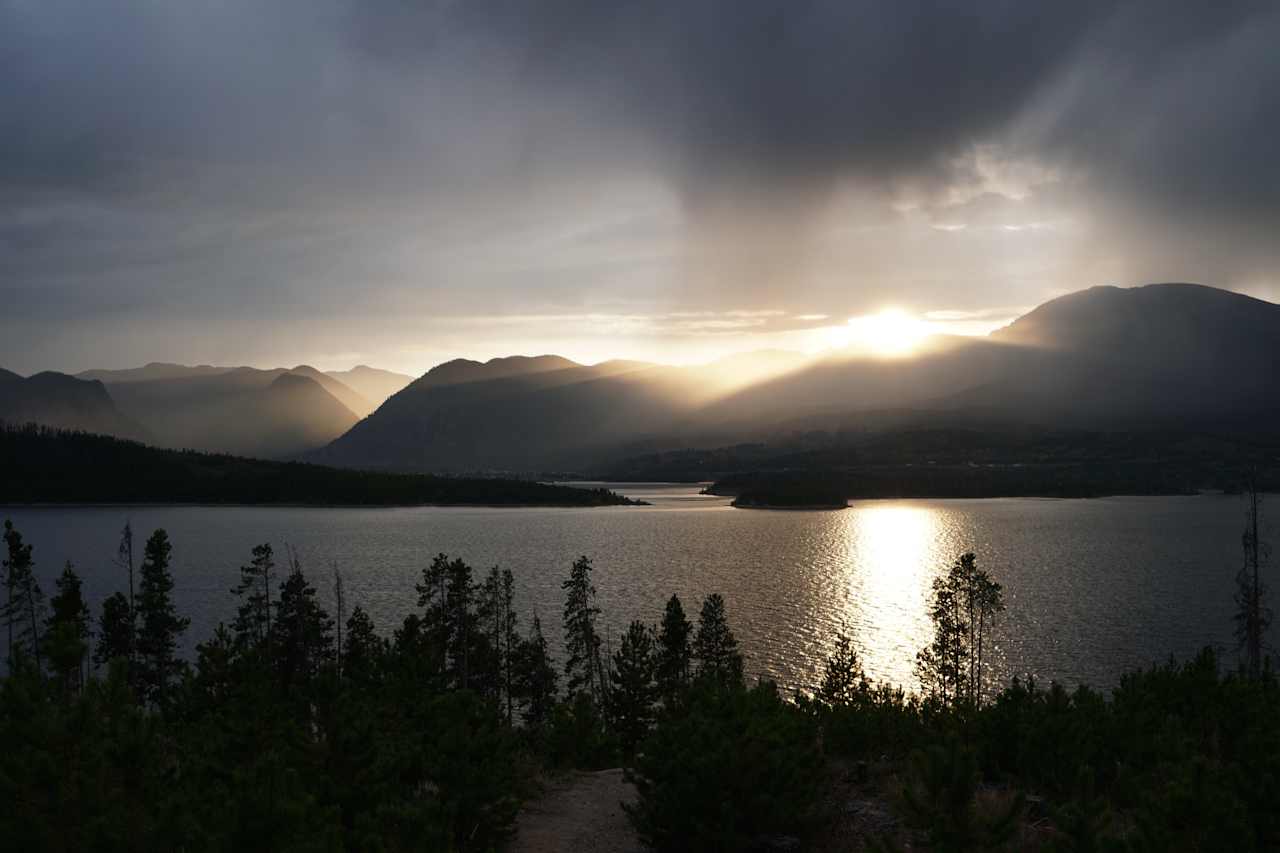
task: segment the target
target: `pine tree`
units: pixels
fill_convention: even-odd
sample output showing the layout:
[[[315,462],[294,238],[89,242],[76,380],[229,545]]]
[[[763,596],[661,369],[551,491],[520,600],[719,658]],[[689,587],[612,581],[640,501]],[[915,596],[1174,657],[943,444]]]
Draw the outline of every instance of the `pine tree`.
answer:
[[[605,693],[601,652],[601,641],[594,625],[600,609],[595,606],[595,589],[590,580],[592,565],[590,558],[583,556],[573,562],[570,577],[561,584],[567,595],[563,613],[566,654],[564,669],[570,695],[585,691],[598,705],[602,703]]]
[[[917,655],[916,671],[926,692],[940,699],[943,705],[978,707],[981,703],[986,639],[993,625],[994,616],[1004,609],[1002,587],[977,567],[974,553],[965,553],[955,562],[946,575],[936,578],[933,583],[934,598],[930,613],[935,629],[934,641]]]
[[[290,572],[280,586],[279,595],[275,604],[275,616],[271,629],[271,646],[279,684],[286,692],[305,689],[333,657],[333,620],[315,601],[316,590],[307,580],[296,557],[290,556]]]
[[[518,616],[515,610],[514,599],[514,576],[510,570],[503,570],[502,577],[500,602],[502,613],[502,648],[501,655],[503,688],[507,706],[506,713],[508,726],[512,724],[514,709],[514,677],[515,659],[520,645],[521,639],[517,631]]]
[[[488,678],[493,695],[499,703],[508,722],[512,721],[514,709],[512,690],[514,657],[520,641],[516,628],[517,618],[514,608],[514,578],[510,570],[501,570],[495,565],[487,575],[481,591],[482,604],[480,610],[483,615],[487,645],[487,655],[490,661],[491,669]]]
[[[346,623],[346,633],[343,654],[344,665],[343,676],[355,682],[365,683],[375,680],[385,653],[385,641],[378,635],[370,618],[365,610],[357,604]]]
[[[251,563],[241,567],[241,582],[231,591],[242,600],[232,627],[239,646],[248,649],[263,649],[269,641],[271,625],[271,597],[270,588],[274,578],[274,567],[273,550],[270,544],[264,543],[253,548]]]
[[[558,675],[550,659],[548,645],[543,634],[539,618],[535,614],[528,636],[517,646],[514,665],[513,690],[523,702],[522,720],[531,727],[538,727],[549,719],[557,697]]]
[[[164,708],[171,683],[180,666],[176,653],[179,638],[191,621],[185,617],[179,617],[172,599],[173,581],[169,568],[172,549],[166,531],[158,528],[147,541],[140,570],[141,580],[137,602],[139,629],[137,637],[137,653],[143,698]]]
[[[103,601],[99,620],[98,637],[93,656],[93,662],[96,667],[104,667],[113,660],[119,659],[127,662],[131,657],[135,639],[134,624],[128,600],[124,593],[116,592]]]
[[[422,581],[416,585],[419,606],[423,612],[412,639],[418,648],[435,657],[446,686],[460,688],[478,687],[491,689],[492,672],[485,672],[489,650],[483,617],[487,615],[486,597],[474,581],[472,568],[460,558],[451,559],[441,552],[423,572]]]
[[[477,629],[478,616],[474,608],[477,590],[473,578],[473,570],[464,560],[457,558],[448,563],[446,575],[446,613],[445,626],[448,654],[447,680],[454,686],[463,689],[469,689],[472,685],[472,662],[476,641],[484,637]]]
[[[448,668],[449,636],[448,580],[450,560],[446,554],[440,553],[435,556],[430,564],[422,569],[422,582],[415,585],[418,596],[417,604],[422,610],[422,638],[438,657],[438,671],[444,674]]]
[[[660,695],[666,708],[674,708],[690,682],[691,640],[693,628],[686,616],[678,596],[672,595],[666,605],[658,637],[656,653],[656,673]]]
[[[843,634],[838,634],[833,655],[826,660],[824,677],[818,692],[818,698],[829,706],[850,706],[869,693],[870,685],[849,637]]]
[[[3,563],[5,577],[6,599],[0,614],[7,629],[9,665],[12,669],[18,656],[30,655],[34,660],[37,671],[42,670],[40,625],[44,608],[44,597],[33,571],[32,546],[23,543],[22,535],[13,526],[10,520],[4,522],[4,538],[7,548],[7,556]]]
[[[502,695],[504,687],[502,643],[504,637],[501,592],[501,570],[496,565],[491,568],[478,588],[476,613],[479,628],[484,637],[484,655],[474,659],[473,670],[475,685],[482,694],[491,698],[500,709],[503,705]]]
[[[721,687],[735,688],[743,686],[743,659],[738,651],[737,642],[728,624],[724,601],[720,594],[714,592],[704,600],[699,618],[699,623],[693,644],[693,656],[698,662],[698,678]]]
[[[83,688],[85,676],[85,666],[91,631],[91,615],[83,597],[81,580],[74,570],[72,563],[68,561],[56,583],[56,593],[50,601],[51,614],[46,622],[45,643],[50,664],[59,681],[63,696],[67,697]]]
[[[654,706],[657,699],[653,631],[639,620],[632,622],[622,638],[619,648],[613,657],[613,667],[610,674],[611,688],[609,696],[610,721],[627,755],[631,755],[649,730],[654,718]]]
[[[933,583],[933,603],[929,614],[934,626],[934,637],[930,644],[917,654],[916,673],[926,694],[937,697],[945,707],[958,701],[963,692],[962,661],[967,659],[968,651],[964,644],[969,628],[963,621],[956,591],[942,578],[936,578]]]

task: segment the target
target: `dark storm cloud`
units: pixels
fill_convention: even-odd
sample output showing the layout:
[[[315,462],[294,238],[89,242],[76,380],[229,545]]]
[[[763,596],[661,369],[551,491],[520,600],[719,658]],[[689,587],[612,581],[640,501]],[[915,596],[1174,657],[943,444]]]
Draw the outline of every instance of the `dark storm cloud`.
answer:
[[[574,91],[591,107],[654,138],[675,155],[684,179],[828,181],[836,170],[871,176],[933,170],[938,158],[986,136],[1017,112],[1105,15],[1105,3],[1087,2],[1067,4],[901,2],[892,4],[820,0],[701,2],[591,2],[564,0],[534,3],[482,2],[454,4],[361,4],[354,13],[353,38],[368,53],[408,68],[437,52],[449,35],[497,45],[529,78],[546,88]]]
[[[1035,143],[1087,162],[1117,158],[1141,182],[1155,185],[1176,168],[1184,185],[1257,195],[1275,188],[1254,179],[1277,120],[1276,6],[1265,2],[927,2],[851,2],[847,0],[523,0],[231,3],[205,9],[136,2],[81,4],[8,1],[0,10],[4,102],[3,176],[7,183],[84,183],[168,160],[333,160],[368,145],[374,157],[412,156],[422,163],[459,152],[455,132],[488,155],[518,160],[545,141],[558,146],[566,135],[597,136],[600,147],[615,142],[603,129],[616,126],[653,142],[683,179],[825,182],[841,172],[867,178],[930,176],[968,145],[998,137],[1054,85],[1062,86],[1064,103]],[[572,127],[536,126],[537,103],[551,96],[573,106]],[[1142,135],[1167,134],[1139,158],[1126,147],[1140,121]],[[518,127],[522,150],[515,153],[482,134]]]
[[[719,0],[656,2],[561,0],[479,3],[358,3],[352,13],[352,38],[371,55],[410,68],[459,39],[501,47],[501,54],[540,87],[576,92],[584,104],[669,145],[688,179],[742,176],[744,180],[828,181],[842,171],[865,177],[926,176],[946,168],[946,159],[972,144],[1004,136],[1010,124],[1059,87],[1059,114],[1048,120],[1035,144],[1153,189],[1262,194],[1274,203],[1276,163],[1266,152],[1280,123],[1280,66],[1275,50],[1279,9],[1273,2],[1118,2],[1029,3],[1012,0],[883,3],[842,0]]]

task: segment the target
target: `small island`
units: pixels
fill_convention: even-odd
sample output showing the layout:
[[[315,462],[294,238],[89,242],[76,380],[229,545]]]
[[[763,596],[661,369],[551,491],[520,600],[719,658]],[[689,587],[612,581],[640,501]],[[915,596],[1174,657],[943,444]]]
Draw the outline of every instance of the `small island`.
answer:
[[[733,507],[751,509],[820,510],[833,510],[848,508],[848,500],[840,490],[811,484],[788,484],[789,487],[748,490],[737,495],[731,503]]]

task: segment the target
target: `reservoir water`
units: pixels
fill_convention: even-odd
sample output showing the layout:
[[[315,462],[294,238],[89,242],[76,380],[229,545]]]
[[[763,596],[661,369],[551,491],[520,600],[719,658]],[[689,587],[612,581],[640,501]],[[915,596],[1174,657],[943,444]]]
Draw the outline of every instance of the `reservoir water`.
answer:
[[[286,508],[158,506],[105,507],[0,507],[33,546],[39,576],[47,595],[65,560],[75,562],[96,616],[100,600],[127,582],[113,560],[121,526],[132,521],[138,555],[150,530],[165,527],[173,544],[177,607],[192,620],[186,651],[235,613],[231,589],[254,544],[271,542],[282,566],[286,543],[294,549],[330,607],[332,566],[345,573],[349,601],[368,609],[379,629],[388,634],[415,605],[414,581],[436,552],[462,556],[481,573],[494,563],[515,572],[522,631],[536,611],[554,648],[560,646],[561,583],[577,555],[592,557],[603,629],[613,642],[633,617],[656,623],[670,594],[679,593],[692,620],[708,592],[722,592],[750,674],[768,675],[786,687],[813,687],[837,632],[851,635],[871,676],[912,689],[914,655],[929,639],[928,605],[931,581],[964,551],[976,552],[979,564],[1004,586],[1007,610],[997,622],[993,682],[1018,674],[1108,688],[1125,671],[1216,646],[1234,660],[1232,611],[1235,573],[1240,565],[1245,503],[1241,496],[1129,497],[1086,500],[1035,499],[862,501],[842,511],[734,510],[726,499],[700,495],[697,486],[613,485],[652,506],[593,508]],[[1264,502],[1264,540],[1280,544],[1280,499]]]

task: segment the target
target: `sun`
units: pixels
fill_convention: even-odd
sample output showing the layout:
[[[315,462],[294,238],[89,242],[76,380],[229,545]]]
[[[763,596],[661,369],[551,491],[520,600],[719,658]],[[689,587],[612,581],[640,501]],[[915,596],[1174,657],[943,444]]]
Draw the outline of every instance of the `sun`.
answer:
[[[852,317],[845,326],[828,327],[824,332],[824,343],[826,348],[852,348],[862,352],[880,357],[899,357],[912,354],[923,340],[934,332],[931,324],[898,309],[889,308],[877,313]]]

